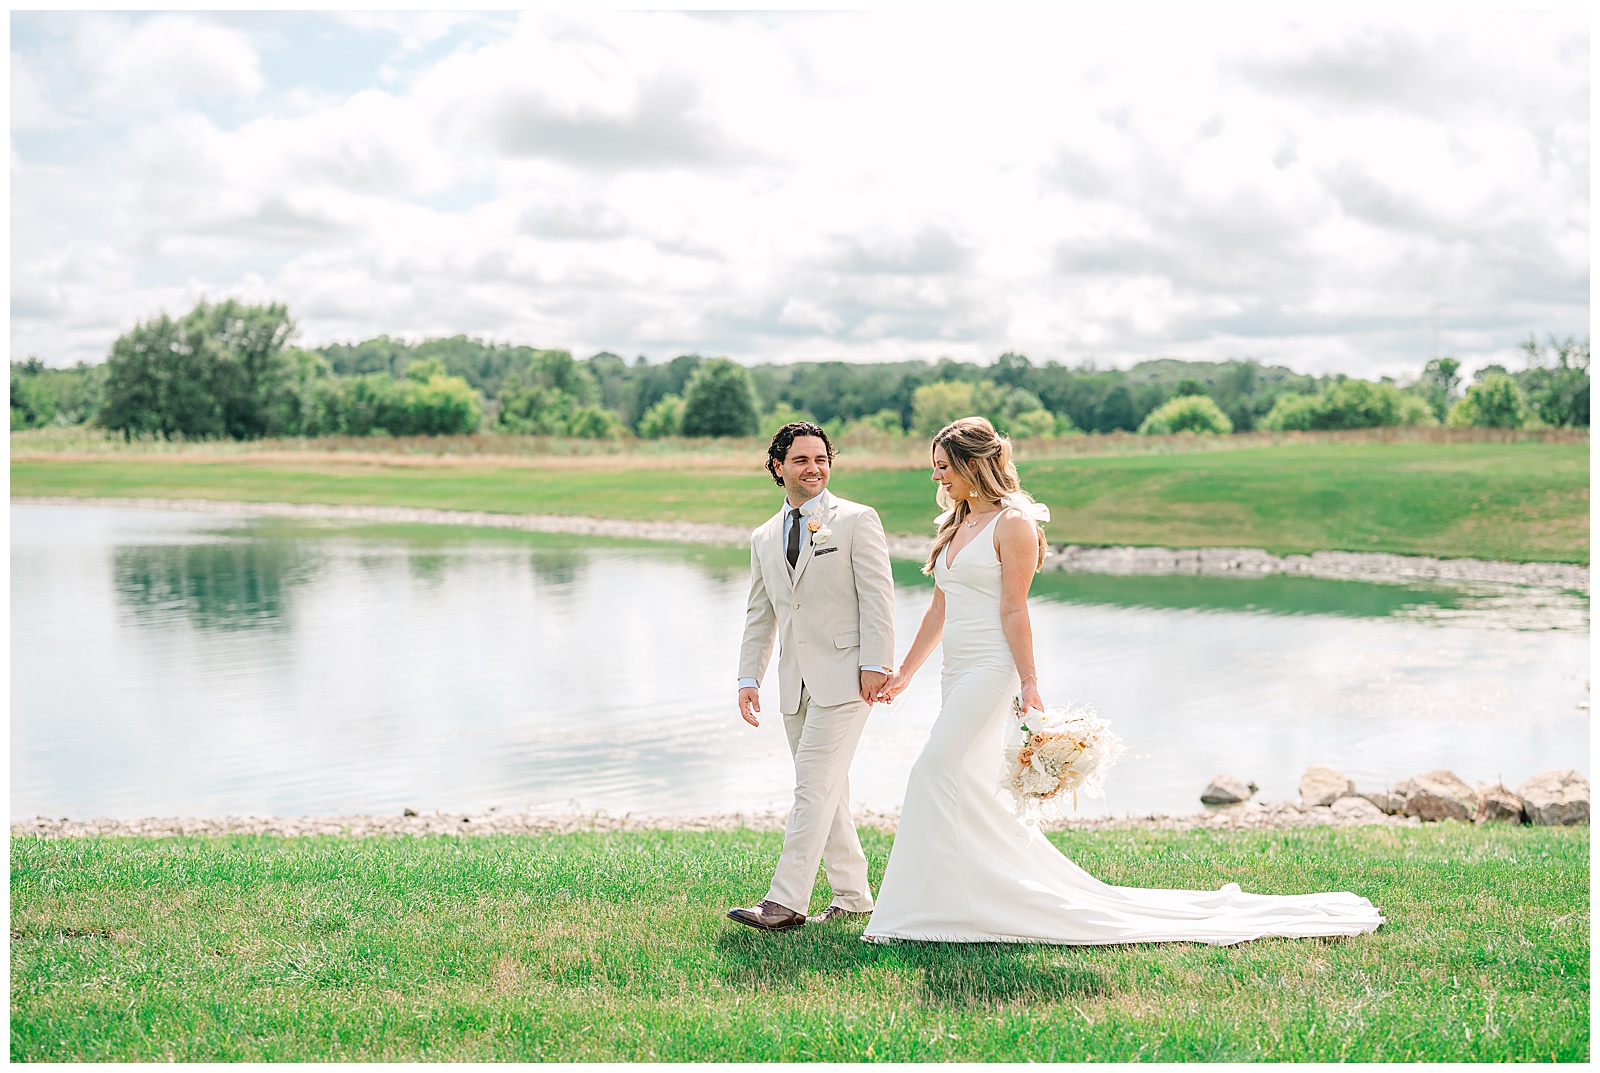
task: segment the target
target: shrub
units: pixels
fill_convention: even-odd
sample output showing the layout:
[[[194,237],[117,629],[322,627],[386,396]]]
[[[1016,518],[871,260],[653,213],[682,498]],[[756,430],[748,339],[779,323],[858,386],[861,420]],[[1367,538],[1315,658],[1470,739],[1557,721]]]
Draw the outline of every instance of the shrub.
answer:
[[[567,431],[568,435],[580,438],[616,440],[621,439],[624,433],[624,427],[620,419],[614,412],[596,405],[586,405],[576,409],[569,418]]]
[[[465,379],[429,370],[430,374],[425,381],[410,377],[401,387],[402,404],[405,417],[402,431],[388,425],[391,435],[450,435],[472,433],[480,427],[482,416],[481,396]],[[436,364],[436,359],[427,359]]]
[[[1437,427],[1440,423],[1429,400],[1415,394],[1402,393],[1398,423],[1403,426]]]
[[[1267,431],[1349,429],[1399,425],[1425,425],[1436,423],[1427,400],[1418,396],[1402,393],[1393,384],[1346,378],[1330,385],[1317,395],[1289,394],[1278,396],[1272,409],[1257,425]]]
[[[646,411],[640,419],[638,425],[638,432],[641,437],[654,439],[680,435],[685,403],[683,398],[674,394],[667,394],[661,398]]]
[[[754,436],[758,434],[760,418],[753,381],[748,370],[730,359],[715,358],[706,361],[698,367],[686,385],[682,432],[686,436]]]
[[[776,434],[777,430],[792,422],[803,421],[816,423],[813,415],[784,403],[779,403],[770,411],[760,417],[758,436],[769,437]]]
[[[1008,419],[1008,435],[1017,438],[1032,438],[1055,435],[1057,423],[1055,415],[1042,408],[1022,412]]]
[[[462,377],[433,375],[425,382],[410,378],[399,380],[385,373],[372,373],[357,377],[327,379],[316,384],[305,434],[338,434],[354,436],[387,435],[399,436],[464,434],[478,430],[482,419],[481,396]]]
[[[873,414],[867,415],[846,423],[841,431],[845,435],[861,432],[870,432],[897,437],[904,436],[906,432],[899,412],[892,409],[884,409]]]
[[[1152,411],[1139,426],[1138,431],[1143,434],[1152,435],[1188,432],[1223,434],[1232,433],[1232,422],[1209,396],[1201,394],[1176,395]]]
[[[1260,429],[1270,431],[1302,431],[1312,429],[1317,418],[1319,397],[1315,395],[1289,393],[1278,396],[1272,408],[1257,424]]]
[[[1491,373],[1468,388],[1465,396],[1451,409],[1447,423],[1455,427],[1522,428],[1530,423],[1531,411],[1522,390],[1510,376],[1500,373]]]

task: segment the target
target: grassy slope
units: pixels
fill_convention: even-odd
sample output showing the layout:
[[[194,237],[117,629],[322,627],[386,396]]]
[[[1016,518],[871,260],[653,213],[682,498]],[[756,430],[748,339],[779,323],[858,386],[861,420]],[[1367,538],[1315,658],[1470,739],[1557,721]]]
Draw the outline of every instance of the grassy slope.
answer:
[[[1185,546],[1253,546],[1281,553],[1333,549],[1538,561],[1588,562],[1588,447],[1531,444],[1309,444],[1235,451],[1047,460],[1022,464],[1023,484],[1057,513],[1048,531],[1055,542]],[[248,460],[239,456],[200,460],[149,456],[103,460],[20,459],[11,465],[13,495],[145,496],[419,506],[527,513],[585,513],[611,517],[756,523],[774,509],[774,489],[752,462],[749,472],[627,468],[626,458],[613,467],[570,469],[472,464],[442,466]],[[918,469],[851,470],[846,459],[835,472],[834,489],[877,506],[891,532],[926,532],[934,512],[927,477]]]
[[[1343,889],[1369,895],[1389,917],[1377,934],[1343,940],[1262,940],[1226,949],[1184,944],[1078,948],[860,943],[858,925],[816,926],[772,937],[723,921],[723,908],[759,897],[782,839],[776,834],[649,833],[448,839],[15,840],[11,845],[12,1060],[1109,1060],[1586,1060],[1589,1054],[1588,829],[1477,829],[1450,824],[1435,827],[1224,834],[1133,831],[1055,836],[1089,871],[1115,884],[1207,888],[1235,879],[1247,890],[1282,893]],[[876,883],[891,839],[863,831]]]

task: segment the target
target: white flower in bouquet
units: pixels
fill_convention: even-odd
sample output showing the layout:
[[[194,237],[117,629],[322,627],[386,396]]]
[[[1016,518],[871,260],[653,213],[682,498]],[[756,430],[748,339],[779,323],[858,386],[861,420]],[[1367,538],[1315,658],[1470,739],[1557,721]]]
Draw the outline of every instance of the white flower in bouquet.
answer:
[[[1063,709],[1022,713],[1022,739],[1006,749],[1003,785],[1012,795],[1017,813],[1036,819],[1061,815],[1060,800],[1070,794],[1075,809],[1079,790],[1091,796],[1101,796],[1106,773],[1125,747],[1109,727],[1088,705],[1076,705]]]

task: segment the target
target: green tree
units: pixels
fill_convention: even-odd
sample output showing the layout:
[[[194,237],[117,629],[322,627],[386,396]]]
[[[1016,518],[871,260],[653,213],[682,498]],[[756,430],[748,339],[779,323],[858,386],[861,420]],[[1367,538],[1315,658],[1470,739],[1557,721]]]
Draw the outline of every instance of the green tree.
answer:
[[[1142,434],[1153,435],[1186,432],[1225,434],[1233,432],[1232,422],[1209,396],[1202,394],[1179,394],[1152,410],[1137,429]]]
[[[567,434],[569,417],[577,407],[575,399],[553,387],[520,384],[502,393],[499,420],[501,427],[510,432],[534,435],[558,436]]]
[[[686,436],[753,436],[758,434],[760,417],[754,385],[749,370],[728,358],[714,358],[706,361],[697,368],[686,386],[682,434]]]
[[[253,439],[283,431],[272,426],[271,417],[278,396],[290,378],[291,368],[283,353],[296,328],[284,303],[253,306],[230,299],[213,305],[202,300],[185,318],[186,328],[214,364],[212,379],[222,413],[225,433],[235,439]]]
[[[11,430],[37,428],[54,422],[59,412],[58,401],[42,362],[31,356],[26,362],[12,362],[10,368],[10,384]]]
[[[434,357],[416,359],[406,366],[404,374],[406,379],[419,383],[426,383],[436,377],[449,376],[449,371],[442,361]]]
[[[1447,424],[1454,427],[1478,427],[1516,429],[1526,427],[1532,414],[1522,390],[1509,375],[1492,373],[1467,389],[1465,396],[1451,408]]]
[[[1135,429],[1140,422],[1131,393],[1125,385],[1118,384],[1109,391],[1096,409],[1094,421],[1092,426],[1094,430],[1104,432]]]
[[[1429,360],[1425,365],[1418,386],[1420,393],[1428,402],[1438,420],[1443,421],[1457,397],[1461,378],[1459,374],[1461,363],[1454,358],[1438,357]]]
[[[269,403],[268,425],[279,433],[294,436],[316,436],[336,431],[321,400],[324,396],[323,388],[331,375],[328,363],[319,352],[290,347],[285,353],[286,376]]]
[[[587,367],[573,358],[569,351],[561,350],[541,350],[534,352],[526,366],[508,376],[508,382],[552,388],[572,398],[577,405],[598,405],[601,397],[600,388],[595,376]]]
[[[215,305],[202,301],[178,322],[165,314],[137,326],[114,342],[108,362],[105,400],[98,419],[104,427],[121,430],[126,435],[145,433],[170,436],[254,438],[278,432],[271,420],[293,370],[283,351],[295,328],[284,305],[248,306],[231,299]]]
[[[913,430],[926,435],[933,435],[950,423],[960,418],[974,415],[977,411],[975,400],[976,386],[969,382],[947,380],[921,386],[913,393]]]
[[[1570,336],[1562,340],[1550,335],[1548,352],[1531,336],[1520,346],[1526,356],[1528,366],[1514,377],[1524,391],[1530,406],[1542,422],[1548,425],[1571,427],[1590,427],[1590,343]]]
[[[174,320],[165,313],[137,325],[114,342],[107,364],[109,368],[104,405],[98,419],[103,427],[124,432],[125,439],[142,434],[199,438],[220,437],[227,431],[219,391],[216,357],[189,324]]]
[[[635,379],[633,406],[627,412],[638,415],[640,419],[663,397],[670,394],[683,398],[688,381],[704,359],[698,355],[689,354],[676,357],[670,361],[659,365],[652,365],[641,356],[629,371]]]
[[[655,439],[676,436],[681,433],[684,408],[684,398],[674,394],[668,394],[658,399],[641,417],[638,426],[638,432],[641,437]]]

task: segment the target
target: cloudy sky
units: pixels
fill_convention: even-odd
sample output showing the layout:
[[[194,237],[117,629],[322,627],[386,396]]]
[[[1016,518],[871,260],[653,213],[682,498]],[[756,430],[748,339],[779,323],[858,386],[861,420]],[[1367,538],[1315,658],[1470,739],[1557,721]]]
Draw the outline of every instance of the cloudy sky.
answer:
[[[1439,347],[1474,366],[1511,359],[1527,332],[1589,332],[1589,41],[1585,15],[1312,15],[610,14],[13,13],[11,20],[11,349],[55,364],[101,359],[118,333],[158,311],[182,312],[201,296],[287,301],[305,343],[455,334],[660,360],[691,351],[746,360],[952,358],[988,361],[1009,348],[1041,360],[1125,365],[1149,356],[1254,357],[1304,371],[1407,374]]]

